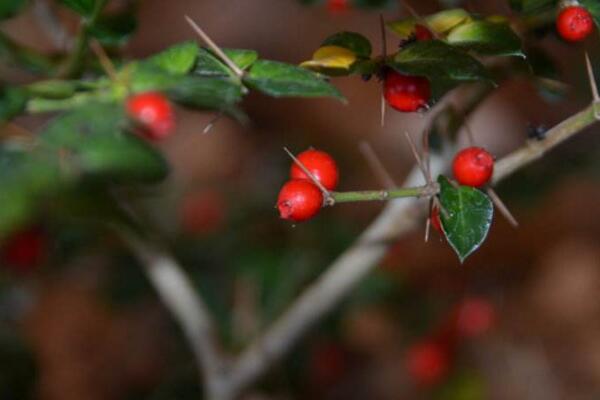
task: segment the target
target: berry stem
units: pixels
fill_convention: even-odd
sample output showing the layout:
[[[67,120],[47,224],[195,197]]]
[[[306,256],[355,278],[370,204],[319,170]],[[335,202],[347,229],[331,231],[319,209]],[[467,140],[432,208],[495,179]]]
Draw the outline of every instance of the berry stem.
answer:
[[[437,186],[426,185],[422,186],[401,188],[390,190],[371,190],[359,191],[337,192],[330,192],[331,197],[335,203],[361,202],[368,201],[383,201],[400,198],[419,197],[428,197],[437,194],[439,190]]]

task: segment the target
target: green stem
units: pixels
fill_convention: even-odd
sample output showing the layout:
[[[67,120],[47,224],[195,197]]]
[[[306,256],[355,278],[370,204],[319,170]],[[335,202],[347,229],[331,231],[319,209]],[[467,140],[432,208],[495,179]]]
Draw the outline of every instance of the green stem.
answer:
[[[384,201],[398,198],[419,197],[430,196],[436,194],[438,189],[427,186],[410,187],[387,190],[357,191],[341,192],[331,192],[330,194],[335,204],[340,203],[370,201]]]
[[[59,73],[59,77],[77,77],[81,72],[84,59],[88,49],[91,29],[95,24],[108,0],[96,0],[94,9],[89,17],[86,18],[82,18],[80,30],[70,57],[67,59],[66,63]]]

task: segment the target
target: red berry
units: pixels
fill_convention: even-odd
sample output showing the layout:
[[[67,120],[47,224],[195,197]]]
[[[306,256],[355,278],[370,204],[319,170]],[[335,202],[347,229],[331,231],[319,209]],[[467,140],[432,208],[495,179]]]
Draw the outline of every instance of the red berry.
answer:
[[[431,95],[430,83],[426,78],[422,77],[404,75],[390,69],[386,74],[384,84],[384,96],[389,105],[395,109],[402,112],[414,112],[426,107]]]
[[[311,149],[303,152],[298,155],[297,158],[312,175],[328,190],[334,190],[338,184],[339,176],[339,171],[336,162],[327,152]],[[290,171],[290,177],[293,179],[301,179],[310,180],[306,173],[294,162]]]
[[[338,381],[343,375],[346,365],[346,356],[343,349],[334,343],[324,342],[326,343],[319,343],[312,351],[310,362],[311,377],[314,383],[319,386],[330,386]]]
[[[440,212],[438,207],[433,207],[431,211],[430,220],[431,220],[431,224],[436,231],[443,234],[442,224],[441,221],[440,216]]]
[[[186,196],[181,205],[180,212],[181,226],[186,233],[195,234],[211,234],[220,230],[226,222],[226,199],[217,190],[205,190]]]
[[[447,374],[449,367],[449,355],[443,346],[435,342],[423,342],[412,346],[408,351],[407,356],[407,369],[409,374],[417,385],[424,386],[430,386],[439,383]]]
[[[421,41],[432,40],[434,37],[431,31],[426,27],[422,25],[416,23],[415,28],[415,36],[417,41]]]
[[[453,172],[456,179],[461,185],[479,187],[487,183],[493,174],[494,164],[494,160],[491,154],[484,149],[477,147],[469,147],[459,152],[455,157],[453,163]]]
[[[18,272],[24,273],[29,271],[39,265],[43,260],[45,256],[47,245],[47,238],[43,230],[39,226],[34,226],[13,234],[3,243],[1,251],[0,258],[7,266],[13,268]]]
[[[305,221],[315,216],[321,209],[323,202],[323,196],[321,190],[308,180],[294,179],[287,182],[282,188],[278,197],[277,207],[280,213],[281,218],[291,220],[295,222],[300,222]]]
[[[563,9],[558,16],[556,22],[557,29],[561,37],[566,40],[572,42],[582,41],[592,32],[594,23],[592,15],[584,7],[578,6],[570,6]]]
[[[458,308],[457,313],[456,327],[459,335],[465,337],[476,337],[486,332],[494,325],[496,318],[496,314],[494,306],[491,303],[484,299],[478,298],[471,298],[462,302]]]
[[[327,3],[327,8],[330,13],[338,13],[347,11],[350,7],[348,0],[328,0]]]
[[[147,92],[131,96],[127,99],[126,106],[127,111],[130,117],[144,128],[144,133],[151,139],[161,139],[169,136],[172,132],[175,126],[174,115],[171,104],[165,96],[157,92]]]

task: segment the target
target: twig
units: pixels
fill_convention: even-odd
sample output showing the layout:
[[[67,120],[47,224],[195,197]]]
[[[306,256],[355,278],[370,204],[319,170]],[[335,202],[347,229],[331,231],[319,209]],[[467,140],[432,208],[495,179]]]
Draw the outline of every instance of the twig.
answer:
[[[102,67],[105,72],[113,82],[117,81],[117,73],[115,68],[112,62],[100,44],[95,38],[90,41],[90,46],[97,57]]]
[[[359,149],[367,161],[370,167],[374,174],[380,182],[383,187],[390,189],[398,187],[391,175],[384,166],[382,162],[375,152],[370,144],[366,141],[361,141],[359,145]]]
[[[216,54],[239,78],[243,77],[244,73],[221,49],[220,47],[215,44],[212,40],[200,27],[196,22],[187,15],[183,16],[192,28],[198,35]]]

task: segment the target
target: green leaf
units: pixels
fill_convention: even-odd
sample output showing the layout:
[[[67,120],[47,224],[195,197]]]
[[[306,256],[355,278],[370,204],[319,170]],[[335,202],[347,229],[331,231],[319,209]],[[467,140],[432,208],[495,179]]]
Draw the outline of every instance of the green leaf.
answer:
[[[580,2],[592,15],[597,26],[600,28],[600,1],[596,0],[580,0]]]
[[[126,43],[137,27],[137,22],[132,13],[127,12],[121,14],[102,16],[96,22],[90,29],[90,34],[98,40],[102,44],[106,46],[120,46]]]
[[[21,88],[15,87],[6,87],[0,89],[0,122],[6,121],[23,112],[29,97],[27,91]]]
[[[193,70],[193,74],[211,77],[222,77],[235,76],[234,72],[232,71],[211,52],[205,48],[201,48],[198,55],[198,59]],[[242,70],[249,68],[258,58],[258,53],[252,50],[236,49],[223,49],[223,52]]]
[[[144,63],[153,65],[169,73],[176,75],[182,75],[186,74],[191,70],[195,63],[197,58],[199,49],[196,42],[188,41],[173,46],[145,60]]]
[[[460,259],[461,263],[471,254],[479,248],[486,238],[492,223],[493,213],[493,204],[487,195],[475,188],[466,186],[454,187],[445,176],[440,175],[437,180],[440,185],[440,193],[439,197],[444,211],[440,213],[443,228],[446,238]]]
[[[120,181],[132,181],[153,182],[161,180],[168,174],[168,167],[163,157],[151,146],[139,138],[123,131],[127,123],[127,119],[121,105],[111,104],[90,104],[55,118],[46,128],[39,137],[42,143],[63,155],[63,162],[71,172],[78,175],[82,173],[89,176],[113,179]]]
[[[71,9],[77,13],[83,16],[89,16],[93,13],[95,5],[97,0],[59,0],[63,5]]]
[[[241,101],[243,88],[239,82],[235,82],[227,79],[194,77],[191,76],[187,77],[183,77],[175,84],[165,91],[175,101],[191,107],[207,109],[220,109],[224,110],[229,109],[235,104]]]
[[[73,96],[77,90],[78,82],[74,81],[52,79],[54,80],[47,80],[35,82],[27,86],[27,89],[32,96],[55,99],[64,99]]]
[[[428,78],[432,86],[433,100],[437,100],[446,92],[461,82],[488,80],[489,76],[484,66],[474,58],[463,51],[438,40],[429,40],[411,44],[395,54],[388,64],[399,72],[409,75],[423,76]]]
[[[25,6],[28,2],[28,0],[2,0],[0,3],[0,20],[6,19],[14,16],[18,14]]]
[[[252,67],[244,80],[249,86],[273,97],[333,97],[343,101],[344,99],[340,92],[333,86],[314,73],[303,68],[292,65],[274,61],[259,60]]]
[[[459,26],[451,31],[447,37],[447,41],[454,46],[458,46],[466,50],[471,50],[484,55],[510,55],[523,56],[520,39],[506,23],[497,23],[485,21],[473,21]]]
[[[437,35],[443,35],[452,29],[472,19],[469,13],[463,9],[457,8],[453,9],[445,10],[428,16],[424,18],[425,23],[429,29],[433,30]],[[415,30],[415,25],[419,22],[415,19],[411,18],[389,22],[386,24],[390,29],[401,37],[406,38],[412,35]]]
[[[338,46],[350,50],[359,57],[369,58],[372,52],[372,47],[370,41],[362,35],[354,32],[339,32],[325,39],[321,45],[321,47],[326,46]]]

